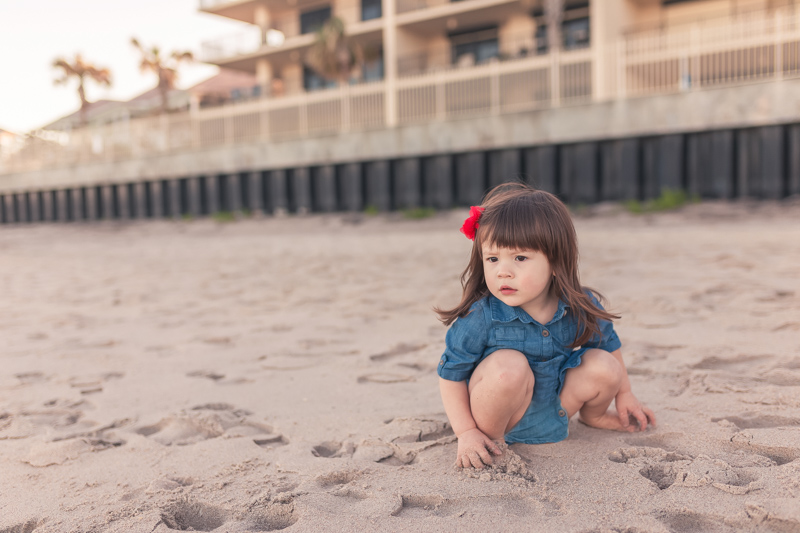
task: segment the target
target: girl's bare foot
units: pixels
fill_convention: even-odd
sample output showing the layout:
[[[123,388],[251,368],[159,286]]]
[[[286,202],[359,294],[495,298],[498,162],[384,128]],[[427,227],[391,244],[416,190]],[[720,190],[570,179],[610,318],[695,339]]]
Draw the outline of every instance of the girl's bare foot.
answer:
[[[580,422],[588,426],[603,429],[618,431],[632,432],[636,430],[637,426],[633,424],[626,428],[620,422],[618,414],[612,409],[597,417],[587,418],[582,414],[580,414],[579,419]]]

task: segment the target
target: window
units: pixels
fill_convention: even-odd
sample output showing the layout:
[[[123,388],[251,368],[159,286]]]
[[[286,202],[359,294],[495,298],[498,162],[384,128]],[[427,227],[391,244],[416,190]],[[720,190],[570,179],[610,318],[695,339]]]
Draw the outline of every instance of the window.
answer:
[[[452,64],[478,64],[486,61],[499,55],[498,33],[497,26],[483,28],[449,34],[452,53]]]
[[[307,12],[301,13],[300,18],[301,34],[313,33],[319,30],[325,23],[325,22],[331,18],[331,10],[330,6],[326,6],[326,7]]]
[[[382,17],[382,0],[362,0],[361,5],[361,20],[363,21],[375,19]]]
[[[565,21],[562,24],[562,45],[564,50],[571,50],[590,47],[590,21],[588,17],[584,17]],[[538,25],[535,33],[536,49],[538,54],[546,54],[549,48],[548,35],[548,27],[544,24]]]

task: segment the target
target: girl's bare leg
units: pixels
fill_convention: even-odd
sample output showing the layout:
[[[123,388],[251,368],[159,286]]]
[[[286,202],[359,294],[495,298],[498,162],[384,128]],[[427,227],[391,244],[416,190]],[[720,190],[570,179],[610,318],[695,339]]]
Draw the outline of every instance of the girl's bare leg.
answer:
[[[505,349],[492,353],[477,366],[470,379],[469,386],[470,406],[477,428],[492,440],[502,440],[505,434],[519,422],[530,404],[534,385],[534,377],[525,356],[519,352]]]
[[[595,349],[586,352],[582,357],[580,366],[567,370],[564,386],[560,395],[562,406],[567,412],[569,417],[573,416],[576,412],[580,411],[580,420],[587,425],[605,429],[624,430],[616,413],[607,410],[620,389],[625,371],[613,355],[603,350]]]

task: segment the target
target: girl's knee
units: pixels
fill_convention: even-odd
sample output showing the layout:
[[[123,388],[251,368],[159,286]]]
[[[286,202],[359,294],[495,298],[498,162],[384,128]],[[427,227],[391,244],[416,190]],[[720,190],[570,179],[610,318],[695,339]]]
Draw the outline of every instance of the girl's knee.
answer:
[[[534,379],[532,371],[525,356],[521,353],[514,350],[505,349],[496,351],[487,357],[476,369],[472,379],[477,377],[481,380],[490,380],[494,385],[503,389],[518,389],[522,387],[533,387]]]
[[[597,349],[586,351],[582,358],[581,366],[585,366],[586,371],[590,373],[592,379],[610,385],[620,384],[624,376],[624,369],[616,358],[610,353],[606,351]]]

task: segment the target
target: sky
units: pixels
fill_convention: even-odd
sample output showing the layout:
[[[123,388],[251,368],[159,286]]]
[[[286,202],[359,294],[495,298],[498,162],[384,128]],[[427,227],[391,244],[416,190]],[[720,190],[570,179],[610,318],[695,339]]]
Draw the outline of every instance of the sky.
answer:
[[[78,110],[80,106],[76,82],[56,87],[53,82],[60,74],[52,66],[53,60],[60,56],[72,61],[76,52],[96,66],[111,69],[113,86],[104,89],[89,81],[86,88],[88,100],[107,99],[126,100],[156,86],[156,77],[153,73],[143,74],[138,70],[139,56],[129,41],[134,36],[147,47],[156,45],[164,52],[189,50],[197,54],[203,41],[223,37],[243,31],[247,25],[198,11],[199,0],[0,0],[0,128],[17,133],[25,133]],[[180,67],[178,87],[190,86],[216,73],[216,67],[198,63]]]

